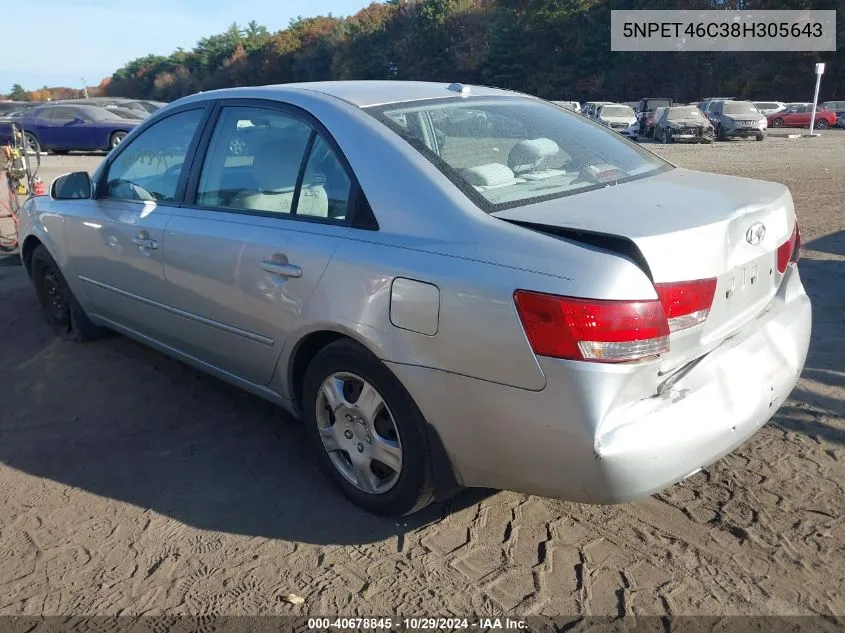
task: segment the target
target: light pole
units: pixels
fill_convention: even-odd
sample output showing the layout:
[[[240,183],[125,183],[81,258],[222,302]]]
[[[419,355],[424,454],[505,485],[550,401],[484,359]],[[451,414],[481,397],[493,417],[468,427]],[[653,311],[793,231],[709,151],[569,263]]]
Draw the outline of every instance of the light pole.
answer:
[[[83,94],[85,99],[88,99],[89,97],[87,89],[87,86],[84,77],[82,78]]]
[[[825,69],[825,63],[816,63],[815,67],[816,79],[814,95],[811,115],[810,124],[810,131],[809,135],[813,136],[817,103],[820,85],[821,77]]]

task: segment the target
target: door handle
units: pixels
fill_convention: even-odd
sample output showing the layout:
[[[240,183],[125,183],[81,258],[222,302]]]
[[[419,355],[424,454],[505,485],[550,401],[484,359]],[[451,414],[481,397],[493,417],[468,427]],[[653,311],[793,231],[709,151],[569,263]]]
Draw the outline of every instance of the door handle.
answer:
[[[158,242],[154,239],[148,237],[143,234],[140,234],[132,240],[135,245],[142,248],[153,249],[158,249]]]
[[[292,264],[287,264],[270,261],[262,261],[261,268],[265,271],[272,274],[292,278],[300,278],[302,275],[302,271],[300,267]]]

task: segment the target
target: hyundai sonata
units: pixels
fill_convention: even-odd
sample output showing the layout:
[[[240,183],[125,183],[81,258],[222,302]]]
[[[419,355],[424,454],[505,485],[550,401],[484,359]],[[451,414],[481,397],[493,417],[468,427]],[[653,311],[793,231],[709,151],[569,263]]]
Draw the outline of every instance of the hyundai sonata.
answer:
[[[791,193],[781,184],[682,170],[596,123],[536,98],[483,87],[414,82],[332,82],[211,91],[184,98],[154,113],[115,147],[91,177],[83,171],[56,179],[49,195],[28,200],[21,221],[22,255],[49,323],[66,339],[86,340],[113,329],[278,404],[302,418],[322,465],[347,497],[373,512],[402,516],[465,486],[493,487],[592,503],[619,503],[648,495],[687,477],[742,444],[775,414],[798,380],[808,348],[812,310],[797,270],[799,234]]]

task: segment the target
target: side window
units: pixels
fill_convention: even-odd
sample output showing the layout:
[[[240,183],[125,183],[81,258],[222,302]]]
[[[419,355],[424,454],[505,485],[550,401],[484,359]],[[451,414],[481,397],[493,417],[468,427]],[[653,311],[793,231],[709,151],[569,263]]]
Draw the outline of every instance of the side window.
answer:
[[[309,215],[341,220],[346,218],[350,199],[351,182],[345,169],[332,147],[318,133],[313,144],[304,173],[300,196],[296,211],[299,215]]]
[[[295,189],[312,129],[303,121],[288,114],[271,109],[233,106],[223,108],[210,143],[202,170],[197,195],[197,204],[203,206],[282,213],[291,213],[294,207]]]
[[[232,106],[223,108],[210,143],[200,177],[197,195],[197,205],[227,209],[303,215],[341,220],[346,218],[352,182],[331,146],[304,121],[289,113],[260,107]],[[312,133],[314,137],[310,152],[306,157]]]
[[[58,108],[45,108],[39,112],[37,116],[42,119],[53,120],[56,116]]]
[[[157,122],[131,141],[107,169],[105,193],[99,197],[125,200],[148,201],[174,201],[182,170],[189,147],[204,113],[201,108],[177,113]]]
[[[53,108],[49,117],[50,119],[57,122],[64,122],[72,120],[74,118],[75,114],[73,109],[68,107]]]

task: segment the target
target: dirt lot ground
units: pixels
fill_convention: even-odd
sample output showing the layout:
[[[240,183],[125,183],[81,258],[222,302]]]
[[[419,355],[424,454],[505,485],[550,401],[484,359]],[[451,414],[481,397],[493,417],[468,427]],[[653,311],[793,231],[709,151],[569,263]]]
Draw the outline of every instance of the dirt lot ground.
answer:
[[[317,470],[302,430],[273,407],[119,336],[83,346],[57,342],[43,323],[29,282],[13,257],[0,262],[0,598],[0,614],[442,614],[845,614],[845,215],[845,132],[832,130],[819,139],[740,141],[703,146],[650,146],[681,166],[784,182],[792,188],[805,241],[800,271],[814,303],[814,337],[804,376],[794,394],[772,422],[734,454],[663,494],[625,506],[593,507],[502,492],[472,491],[401,523],[373,518],[344,501]],[[99,158],[49,157],[44,176],[93,167]],[[281,598],[291,592],[305,597],[305,603],[294,607]]]

